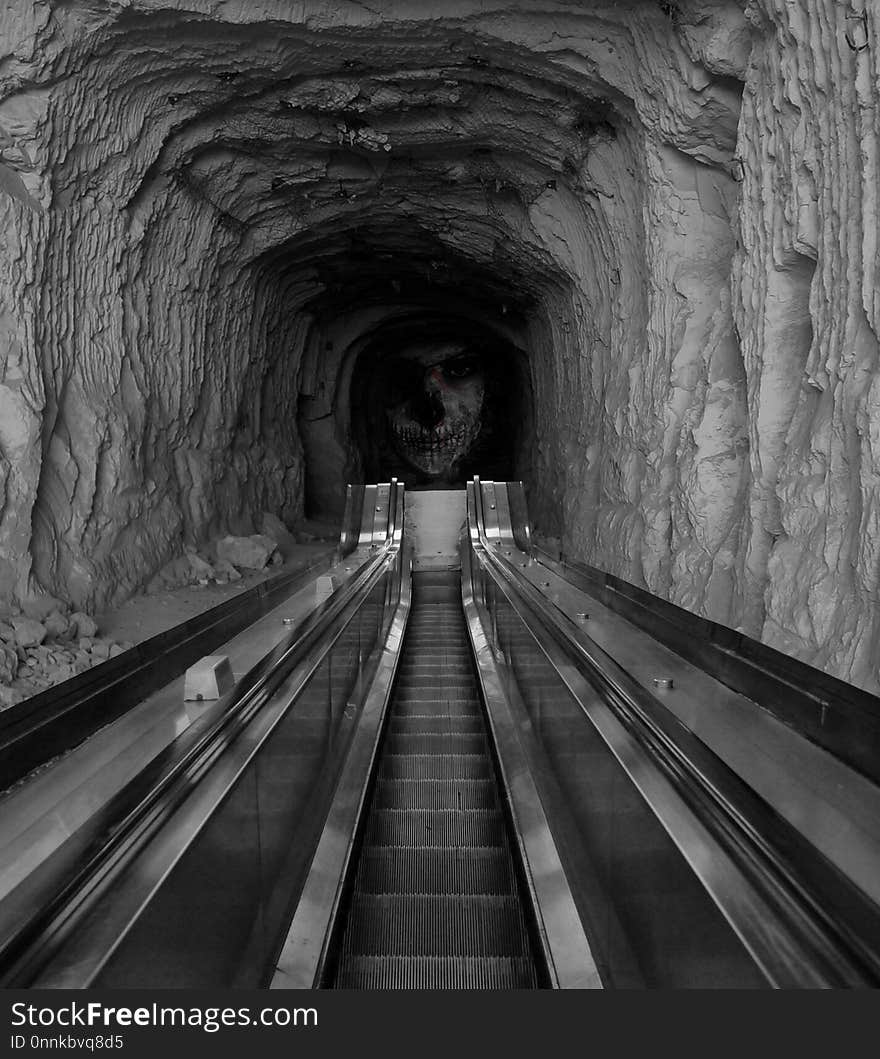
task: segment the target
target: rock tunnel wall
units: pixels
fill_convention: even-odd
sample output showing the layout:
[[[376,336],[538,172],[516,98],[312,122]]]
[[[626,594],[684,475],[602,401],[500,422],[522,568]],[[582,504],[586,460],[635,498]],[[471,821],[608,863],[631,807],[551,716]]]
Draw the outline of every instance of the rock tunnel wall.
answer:
[[[747,379],[750,455],[748,500],[743,525],[744,628],[770,643],[877,691],[878,511],[878,345],[880,301],[877,284],[879,43],[877,6],[814,0],[804,9],[775,0],[755,10],[756,36],[741,118],[738,152],[743,161],[742,198],[739,213],[741,238],[734,269],[735,309]]]
[[[539,532],[561,538],[564,550],[875,691],[878,685],[874,654],[880,524],[877,245],[878,115],[877,11],[826,0],[632,0],[605,4],[461,0],[432,15],[415,0],[374,4],[141,0],[37,5],[14,0],[0,10],[0,517],[0,599],[50,591],[84,608],[120,601],[182,548],[228,530],[247,532],[255,512],[274,511],[291,524],[303,514],[307,490],[327,509],[357,461],[348,417],[353,361],[373,329],[424,311],[481,321],[528,363],[531,417],[515,457]]]

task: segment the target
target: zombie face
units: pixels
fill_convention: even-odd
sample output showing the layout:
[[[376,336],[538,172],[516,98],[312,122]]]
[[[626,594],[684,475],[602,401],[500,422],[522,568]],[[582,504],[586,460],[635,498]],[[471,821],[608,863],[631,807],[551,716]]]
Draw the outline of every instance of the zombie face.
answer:
[[[451,477],[454,473],[455,464],[468,453],[480,431],[485,387],[483,368],[480,358],[461,344],[448,344],[413,348],[399,355],[389,366],[391,401],[386,411],[393,447],[410,466],[433,478]]]

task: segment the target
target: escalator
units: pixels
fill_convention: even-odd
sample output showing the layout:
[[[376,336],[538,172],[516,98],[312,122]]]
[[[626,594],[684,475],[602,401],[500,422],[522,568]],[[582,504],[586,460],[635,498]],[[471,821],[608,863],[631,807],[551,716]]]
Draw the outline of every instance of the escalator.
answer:
[[[512,854],[495,768],[490,752],[461,604],[459,571],[414,573],[412,610],[385,734],[344,920],[339,924],[335,958],[330,961],[327,985],[332,988],[537,988],[542,982]]]
[[[583,627],[587,612],[566,616],[546,574],[531,554],[524,502],[517,487],[476,481],[465,494],[424,492],[406,504],[397,485],[372,487],[346,517],[340,572],[353,574],[309,618],[106,805],[0,904],[0,984],[6,987],[75,988],[107,987],[404,989],[874,987],[880,979],[880,906],[673,714],[664,700],[602,650]]]

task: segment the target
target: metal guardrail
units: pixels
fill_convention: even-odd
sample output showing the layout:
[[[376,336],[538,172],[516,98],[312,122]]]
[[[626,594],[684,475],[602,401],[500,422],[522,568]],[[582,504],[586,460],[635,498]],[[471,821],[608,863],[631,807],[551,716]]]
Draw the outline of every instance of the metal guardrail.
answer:
[[[412,559],[408,549],[401,554],[395,606],[374,675],[346,758],[344,771],[334,792],[299,900],[277,956],[270,988],[299,989],[320,988],[324,983],[347,879],[357,854],[357,837],[367,806],[392,689],[399,667],[412,599]]]
[[[516,719],[510,705],[510,689],[506,688],[490,640],[491,632],[478,604],[480,577],[470,540],[462,546],[462,601],[497,763],[524,879],[523,892],[528,894],[532,916],[536,924],[536,941],[551,987],[567,989],[601,988],[601,980],[590,944],[585,934],[536,785],[518,737]]]
[[[480,487],[484,502],[486,536],[494,546],[517,547],[714,678],[750,700],[799,733],[875,782],[880,782],[880,698],[730,628],[698,616],[620,578],[585,564],[556,558],[533,544],[522,483],[482,482]],[[507,529],[499,530],[499,518]]]
[[[191,618],[140,643],[123,653],[0,712],[0,791],[5,790],[40,765],[73,748],[184,672],[191,664],[249,626],[329,566],[334,557],[339,562],[356,548],[364,531],[364,504],[369,503],[368,531],[380,540],[382,514],[375,511],[377,504],[387,505],[389,486],[348,485],[339,542],[334,552],[328,545],[326,555],[302,569],[280,573]]]
[[[876,986],[880,980],[880,911],[798,833],[586,635],[569,624],[503,554],[524,535],[515,533],[506,485],[475,480],[468,488],[470,546],[481,575],[482,603],[497,634],[499,606],[517,614],[586,721],[593,726],[671,836],[770,984],[781,986]]]
[[[184,672],[194,662],[259,619],[328,566],[332,555],[328,546],[327,555],[303,569],[279,574],[184,622],[138,644],[123,653],[80,674],[0,712],[0,790],[4,790],[41,765],[76,746]]]
[[[403,488],[394,481],[377,488],[369,514],[364,513],[361,539],[366,533],[371,541],[359,570],[238,683],[233,691],[214,705],[102,811],[84,835],[71,839],[79,848],[62,850],[61,862],[77,866],[63,878],[28,880],[32,910],[26,918],[4,916],[0,905],[0,982],[5,987],[35,984],[79,988],[95,981],[116,945],[139,917],[159,880],[177,864],[193,841],[291,711],[332,650],[368,601],[375,602],[376,621],[370,616],[364,645],[358,627],[358,652],[347,651],[346,680],[362,691],[368,684],[369,660],[362,651],[380,641],[389,603],[400,588]],[[329,666],[327,672],[331,711],[340,692],[347,699],[353,689],[333,688]],[[352,717],[346,708],[333,722],[349,730]]]
[[[582,563],[556,559],[539,547],[533,551],[543,564],[722,683],[751,700],[791,728],[874,781],[880,784],[880,698],[721,624],[702,618],[615,576]]]

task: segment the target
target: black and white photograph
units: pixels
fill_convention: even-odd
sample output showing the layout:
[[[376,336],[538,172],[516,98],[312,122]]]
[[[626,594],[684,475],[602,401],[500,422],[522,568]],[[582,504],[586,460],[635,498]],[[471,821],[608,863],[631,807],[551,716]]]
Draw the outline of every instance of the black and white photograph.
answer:
[[[409,1012],[410,1029],[384,1032],[418,1051],[448,998],[508,1027],[568,1010],[581,1028],[619,994],[778,990],[870,990],[880,986],[880,0],[0,0],[0,979],[9,1018],[0,1030],[11,1056],[56,1050],[174,1049],[174,1037],[256,1056],[284,1031],[289,1050],[344,1026],[358,1044],[357,1011]],[[640,1008],[615,1004],[615,1018],[638,1023]]]

